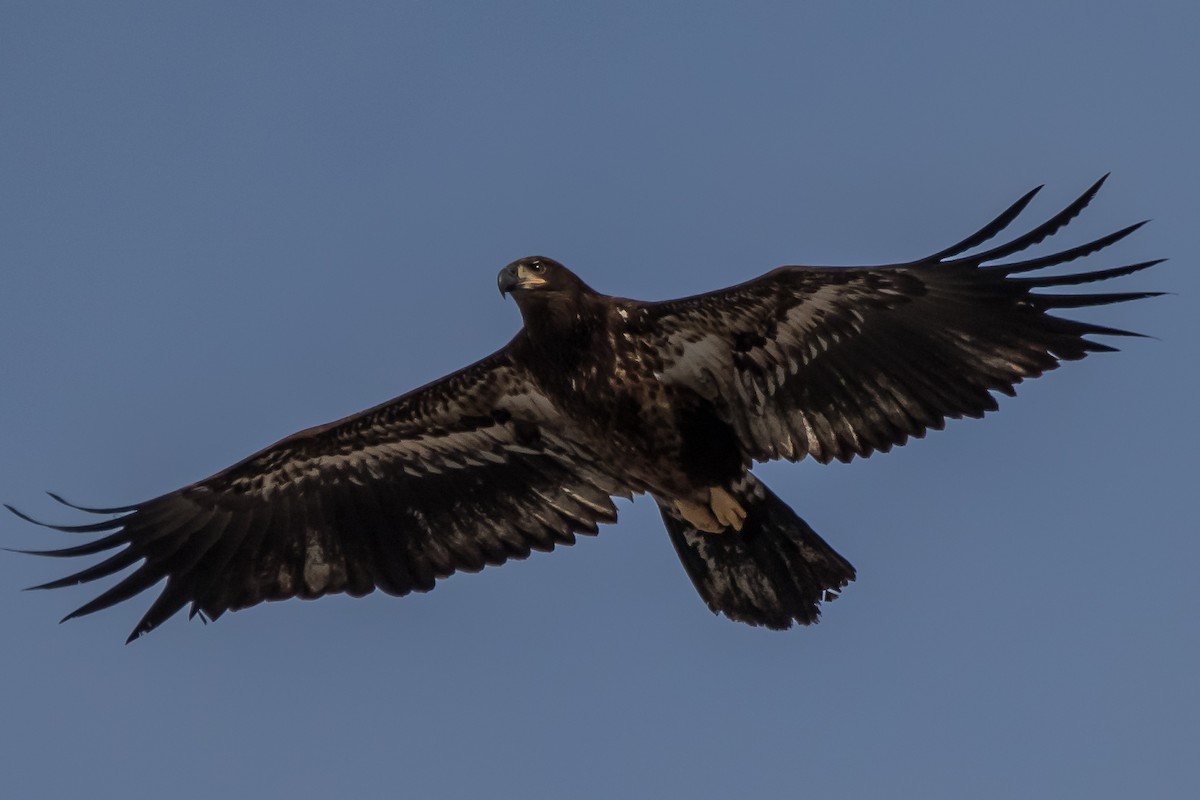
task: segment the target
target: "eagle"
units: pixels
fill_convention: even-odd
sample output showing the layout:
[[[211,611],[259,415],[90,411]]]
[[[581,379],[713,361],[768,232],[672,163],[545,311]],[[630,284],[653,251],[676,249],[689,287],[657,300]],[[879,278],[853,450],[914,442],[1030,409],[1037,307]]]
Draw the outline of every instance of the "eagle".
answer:
[[[752,464],[776,459],[850,462],[942,428],[947,419],[984,416],[1020,382],[1112,346],[1087,337],[1141,335],[1051,313],[1152,297],[1160,292],[1064,292],[1059,289],[1127,276],[1161,263],[1161,259],[1063,275],[1038,272],[1091,255],[1133,234],[1144,222],[1050,255],[1010,259],[1058,232],[1090,203],[1107,175],[1052,218],[1003,244],[980,249],[1014,221],[1042,187],[1028,192],[981,229],[944,250],[909,262],[869,267],[785,266],[729,288],[659,303],[602,295],[559,262],[539,255],[514,261],[498,272],[498,289],[515,300],[524,324],[507,345],[470,366],[360,413],[294,434],[207,478],[142,503],[105,509],[58,502],[105,519],[78,525],[49,525],[7,506],[25,520],[90,539],[63,549],[21,551],[52,557],[107,556],[78,572],[33,588],[60,588],[102,579],[138,565],[111,587],[63,619],[91,615],[166,581],[130,636],[133,641],[185,608],[207,620],[266,601],[382,591],[397,596],[430,590],[443,578],[566,546],[618,519],[613,497],[652,496],[683,567],[710,610],[749,625],[778,629],[817,622],[821,607],[855,579],[855,569],[751,471]]]

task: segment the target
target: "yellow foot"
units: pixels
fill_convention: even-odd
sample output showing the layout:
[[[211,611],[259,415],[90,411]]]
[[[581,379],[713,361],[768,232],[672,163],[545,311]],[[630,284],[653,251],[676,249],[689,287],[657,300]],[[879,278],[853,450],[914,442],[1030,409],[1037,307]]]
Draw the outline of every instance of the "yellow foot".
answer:
[[[681,516],[698,530],[711,533],[720,533],[724,531],[724,527],[715,517],[708,506],[686,500],[675,500],[675,505]]]
[[[721,487],[710,488],[710,505],[713,515],[720,524],[725,527],[731,527],[736,531],[741,531],[746,516],[746,512],[733,496]]]
[[[746,517],[745,509],[726,491],[718,486],[708,490],[709,496],[707,504],[698,503],[688,500],[676,500],[675,505],[681,516],[699,530],[711,533],[721,533],[730,528],[740,532]]]

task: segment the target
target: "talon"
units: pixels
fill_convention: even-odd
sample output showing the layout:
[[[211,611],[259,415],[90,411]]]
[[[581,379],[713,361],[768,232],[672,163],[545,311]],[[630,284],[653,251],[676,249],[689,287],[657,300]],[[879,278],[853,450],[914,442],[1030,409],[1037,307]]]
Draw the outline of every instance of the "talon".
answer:
[[[689,500],[675,500],[675,505],[681,516],[698,530],[710,533],[721,533],[731,528],[736,531],[741,531],[746,515],[745,510],[729,492],[719,486],[708,490],[708,504],[697,503]]]
[[[726,528],[713,514],[708,506],[686,500],[677,500],[674,501],[676,508],[684,519],[698,530],[710,533],[722,533]]]
[[[710,504],[713,516],[722,526],[731,527],[736,531],[741,531],[747,513],[734,497],[721,487],[715,487],[710,490]]]

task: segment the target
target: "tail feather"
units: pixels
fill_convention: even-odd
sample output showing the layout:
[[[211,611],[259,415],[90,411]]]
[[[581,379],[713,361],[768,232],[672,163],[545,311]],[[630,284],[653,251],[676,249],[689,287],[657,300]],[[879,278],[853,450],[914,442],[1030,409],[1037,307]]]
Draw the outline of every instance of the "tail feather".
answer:
[[[794,623],[811,624],[818,621],[821,602],[835,599],[839,591],[855,578],[855,570],[764,484],[748,474],[730,489],[748,514],[741,530],[716,534],[700,531],[683,519],[669,502],[659,500],[659,508],[674,547],[695,587],[714,613],[723,613],[730,619],[779,630],[790,628]]]

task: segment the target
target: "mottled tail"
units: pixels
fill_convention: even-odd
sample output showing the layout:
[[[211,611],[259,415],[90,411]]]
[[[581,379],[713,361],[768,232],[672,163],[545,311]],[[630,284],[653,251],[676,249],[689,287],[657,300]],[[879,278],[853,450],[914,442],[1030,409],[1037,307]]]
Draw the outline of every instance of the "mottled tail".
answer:
[[[855,569],[814,532],[812,528],[754,476],[748,474],[729,489],[747,513],[741,531],[705,533],[684,519],[675,507],[660,500],[658,505],[673,545],[695,587],[713,612],[720,612],[734,620],[775,629],[789,629],[794,623],[811,624],[819,619],[821,602],[836,598],[839,591],[855,578]]]

